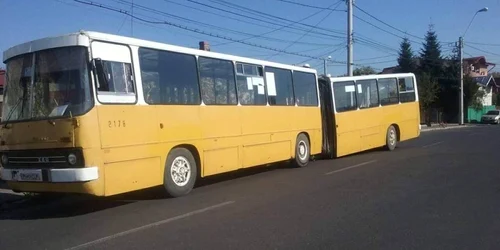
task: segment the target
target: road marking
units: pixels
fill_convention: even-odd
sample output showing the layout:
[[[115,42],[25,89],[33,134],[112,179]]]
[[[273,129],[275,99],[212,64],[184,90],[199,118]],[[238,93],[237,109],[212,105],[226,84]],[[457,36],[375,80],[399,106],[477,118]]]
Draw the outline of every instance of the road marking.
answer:
[[[422,148],[426,148],[438,145],[443,143],[443,141],[439,141],[441,142],[438,142],[431,144],[423,146]]]
[[[369,161],[358,164],[344,168],[329,172],[325,173],[325,175],[329,175],[344,171],[350,169],[359,167],[376,162],[378,160],[371,160],[373,161]]]
[[[135,228],[115,234],[105,237],[92,241],[73,247],[66,249],[69,250],[80,249],[92,246],[106,241],[127,235],[133,233],[143,230],[158,226],[179,220],[185,218],[198,214],[206,212],[215,209],[228,205],[232,204],[236,201],[228,201],[222,203],[211,206],[197,210],[184,214],[156,222]]]

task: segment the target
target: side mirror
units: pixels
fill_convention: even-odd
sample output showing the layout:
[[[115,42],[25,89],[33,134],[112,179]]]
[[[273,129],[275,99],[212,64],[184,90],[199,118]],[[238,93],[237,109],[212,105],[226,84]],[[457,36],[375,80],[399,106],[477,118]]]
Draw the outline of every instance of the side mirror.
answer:
[[[99,90],[101,87],[102,86],[108,86],[108,74],[107,69],[104,65],[104,63],[100,58],[96,58],[95,60],[94,58],[94,65],[98,81],[97,86]]]

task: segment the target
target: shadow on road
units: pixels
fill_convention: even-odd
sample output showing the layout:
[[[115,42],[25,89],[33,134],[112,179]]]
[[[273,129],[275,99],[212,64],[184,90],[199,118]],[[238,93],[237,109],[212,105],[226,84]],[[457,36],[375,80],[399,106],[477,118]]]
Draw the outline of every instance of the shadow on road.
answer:
[[[168,199],[162,186],[108,197],[97,197],[85,195],[57,195],[43,196],[35,195],[21,196],[14,194],[0,193],[0,220],[29,220],[74,217],[97,212],[143,201],[163,199]],[[194,188],[198,188],[223,182],[265,173],[278,170],[287,171],[293,171],[298,169],[290,166],[288,161],[279,163],[239,170],[207,177],[199,180]],[[2,204],[1,196],[9,196],[9,201]],[[11,196],[18,196],[14,200]]]
[[[195,188],[197,188],[222,182],[228,181],[260,174],[280,169],[281,170],[293,170],[294,168],[290,166],[289,162],[283,162],[279,163],[271,164],[265,166],[261,166],[244,169],[237,170],[229,172],[206,177],[197,181]]]
[[[82,197],[72,197],[66,196],[59,198],[29,198],[21,202],[17,202],[9,204],[3,209],[5,211],[0,210],[0,220],[29,220],[40,219],[57,218],[72,217],[91,213],[131,203],[126,201],[120,201],[97,199],[90,199]]]
[[[162,187],[157,187],[108,197],[97,197],[85,195],[60,195],[56,194],[50,195],[30,195],[24,196],[7,192],[0,192],[0,220],[29,220],[58,218],[73,217],[97,212],[142,201],[162,199],[168,199]],[[195,187],[197,188],[226,181],[254,175],[278,169],[292,169],[285,163],[280,163],[267,166],[245,169],[200,179]],[[4,187],[5,191],[8,188]]]

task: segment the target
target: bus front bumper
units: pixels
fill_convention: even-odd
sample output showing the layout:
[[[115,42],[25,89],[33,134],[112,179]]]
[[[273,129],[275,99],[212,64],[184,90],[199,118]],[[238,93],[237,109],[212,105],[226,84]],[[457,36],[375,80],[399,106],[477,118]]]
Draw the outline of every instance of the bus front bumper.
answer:
[[[42,182],[63,183],[84,182],[96,180],[99,178],[98,167],[87,167],[83,168],[74,168],[52,169],[10,169],[0,168],[0,178],[6,181],[23,182]]]

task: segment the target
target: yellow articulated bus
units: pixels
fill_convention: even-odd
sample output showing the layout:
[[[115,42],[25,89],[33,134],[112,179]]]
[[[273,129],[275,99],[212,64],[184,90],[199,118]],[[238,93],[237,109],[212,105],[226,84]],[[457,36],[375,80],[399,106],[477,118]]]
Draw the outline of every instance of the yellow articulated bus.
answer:
[[[319,86],[322,105],[323,136],[322,137],[323,153],[331,158],[339,157],[384,146],[389,150],[394,150],[398,142],[418,137],[420,133],[420,113],[416,77],[411,73],[402,73],[398,74],[390,74],[346,77],[328,78],[324,77],[319,80]]]
[[[318,78],[316,70],[305,67],[299,67],[199,50],[102,33],[81,31],[77,33],[37,40],[15,46],[4,52],[4,61],[7,66],[7,77],[0,134],[1,176],[14,191],[43,193],[48,192],[77,193],[106,196],[163,185],[167,193],[174,197],[189,194],[198,178],[276,162],[287,161],[298,167],[307,166],[311,156],[327,155],[330,159],[386,145],[392,151],[397,142],[419,136],[419,115],[417,87],[413,74],[402,74],[336,78]]]
[[[4,52],[4,60],[7,66],[7,80],[1,127],[1,176],[14,191],[84,193],[100,196],[107,196],[162,185],[171,196],[182,196],[190,192],[197,178],[290,159],[297,166],[307,166],[311,155],[322,153],[321,113],[316,70],[269,62],[100,33],[82,31],[77,33],[42,39],[18,45]]]

